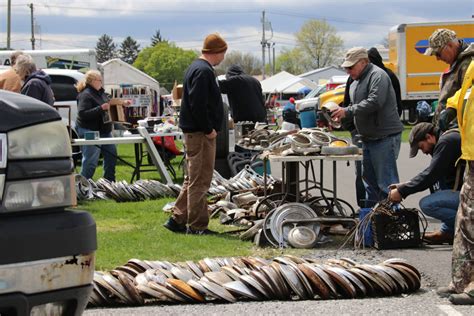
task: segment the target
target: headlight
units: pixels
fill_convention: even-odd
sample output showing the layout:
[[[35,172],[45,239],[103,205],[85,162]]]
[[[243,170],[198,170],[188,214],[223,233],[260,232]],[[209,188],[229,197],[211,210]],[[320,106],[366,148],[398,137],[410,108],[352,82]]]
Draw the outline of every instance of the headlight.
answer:
[[[75,194],[73,182],[74,180],[72,175],[65,176],[25,181],[9,182],[6,185],[2,209],[3,212],[12,212],[37,209],[66,206],[70,206],[75,204]]]
[[[16,130],[8,133],[8,159],[32,159],[45,158],[68,157],[72,157],[71,147],[68,133],[66,128],[62,121],[55,121]]]

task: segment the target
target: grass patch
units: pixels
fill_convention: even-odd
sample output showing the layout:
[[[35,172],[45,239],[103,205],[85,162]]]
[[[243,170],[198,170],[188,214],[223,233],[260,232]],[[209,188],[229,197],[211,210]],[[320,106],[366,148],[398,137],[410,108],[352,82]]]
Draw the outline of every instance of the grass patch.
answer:
[[[401,141],[404,142],[408,142],[409,135],[412,128],[412,126],[404,126],[404,129],[402,133],[402,137]],[[332,131],[332,133],[338,137],[341,137],[351,139],[351,135],[349,131]]]
[[[89,211],[95,219],[97,226],[98,249],[96,255],[96,270],[109,270],[125,263],[132,258],[151,260],[167,260],[173,262],[189,260],[199,260],[205,257],[222,257],[255,255],[269,258],[283,254],[304,255],[309,250],[261,248],[255,247],[252,242],[241,241],[236,234],[224,234],[217,236],[189,236],[171,233],[162,226],[169,216],[161,210],[163,206],[175,199],[162,199],[151,201],[119,203],[113,201],[96,201],[86,202],[78,206],[78,209]],[[135,160],[133,144],[117,146],[120,157],[133,164]],[[132,168],[121,162],[117,162],[116,179],[130,181]],[[210,229],[222,232],[232,231],[239,228],[221,225],[217,220],[211,220]],[[173,164],[178,173],[177,183],[181,183],[183,179],[182,171],[177,167],[182,157],[178,157],[173,160]],[[142,173],[141,179],[159,179],[158,171]],[[408,125],[404,130],[402,136],[402,141],[406,142],[411,129]],[[103,170],[100,164],[94,176],[95,181],[102,176]],[[336,131],[335,135],[343,137],[350,137],[350,132]],[[80,166],[75,171],[80,172]]]
[[[265,257],[272,257],[282,254],[281,250],[269,248],[256,248],[252,242],[241,241],[236,234],[222,234],[218,236],[190,236],[169,232],[162,225],[170,216],[162,211],[162,206],[174,199],[161,199],[153,201],[118,203],[114,201],[93,201],[82,204],[77,208],[89,211],[96,221],[97,227],[98,249],[96,255],[96,270],[108,270],[125,263],[132,258],[136,258],[148,260],[167,260],[173,262],[189,260],[199,260],[205,257],[223,257],[257,255]],[[232,231],[238,229],[237,227],[221,225],[217,220],[211,220],[210,228],[220,232]],[[283,252],[302,256],[307,250],[297,250],[291,249]]]

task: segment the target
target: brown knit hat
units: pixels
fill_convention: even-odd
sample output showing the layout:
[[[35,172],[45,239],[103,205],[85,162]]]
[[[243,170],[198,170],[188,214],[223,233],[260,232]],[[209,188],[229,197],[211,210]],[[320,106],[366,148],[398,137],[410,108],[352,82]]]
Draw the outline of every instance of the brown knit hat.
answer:
[[[218,34],[216,33],[212,33],[214,34],[209,34],[205,39],[203,44],[202,53],[212,54],[216,54],[224,52],[227,50],[227,44],[223,38]]]

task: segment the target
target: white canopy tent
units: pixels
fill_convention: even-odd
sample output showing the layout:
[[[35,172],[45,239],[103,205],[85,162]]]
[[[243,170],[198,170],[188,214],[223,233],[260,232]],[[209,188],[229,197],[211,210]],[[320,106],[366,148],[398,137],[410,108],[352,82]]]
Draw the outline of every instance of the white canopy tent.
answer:
[[[102,63],[102,67],[104,76],[104,86],[131,85],[142,85],[147,86],[151,89],[155,90],[159,95],[160,89],[159,82],[150,76],[141,71],[134,67],[119,59],[112,59]]]
[[[283,71],[275,75],[262,81],[261,80],[262,89],[263,93],[267,94],[270,93],[275,93],[296,94],[302,88],[307,87],[313,89],[317,87],[317,83],[314,82],[308,79],[299,77],[291,74],[285,71]]]

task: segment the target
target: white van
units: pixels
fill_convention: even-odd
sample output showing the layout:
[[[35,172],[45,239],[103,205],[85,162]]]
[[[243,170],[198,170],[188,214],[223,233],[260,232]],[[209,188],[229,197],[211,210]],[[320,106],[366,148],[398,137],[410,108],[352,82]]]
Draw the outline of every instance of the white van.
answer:
[[[23,53],[31,55],[34,60],[37,67],[42,69],[49,68],[68,69],[77,70],[86,68],[93,69],[98,69],[98,66],[96,56],[96,51],[93,49],[71,49],[69,50],[24,50]],[[11,66],[10,56],[15,51],[9,50],[4,51],[0,51],[0,66]]]

